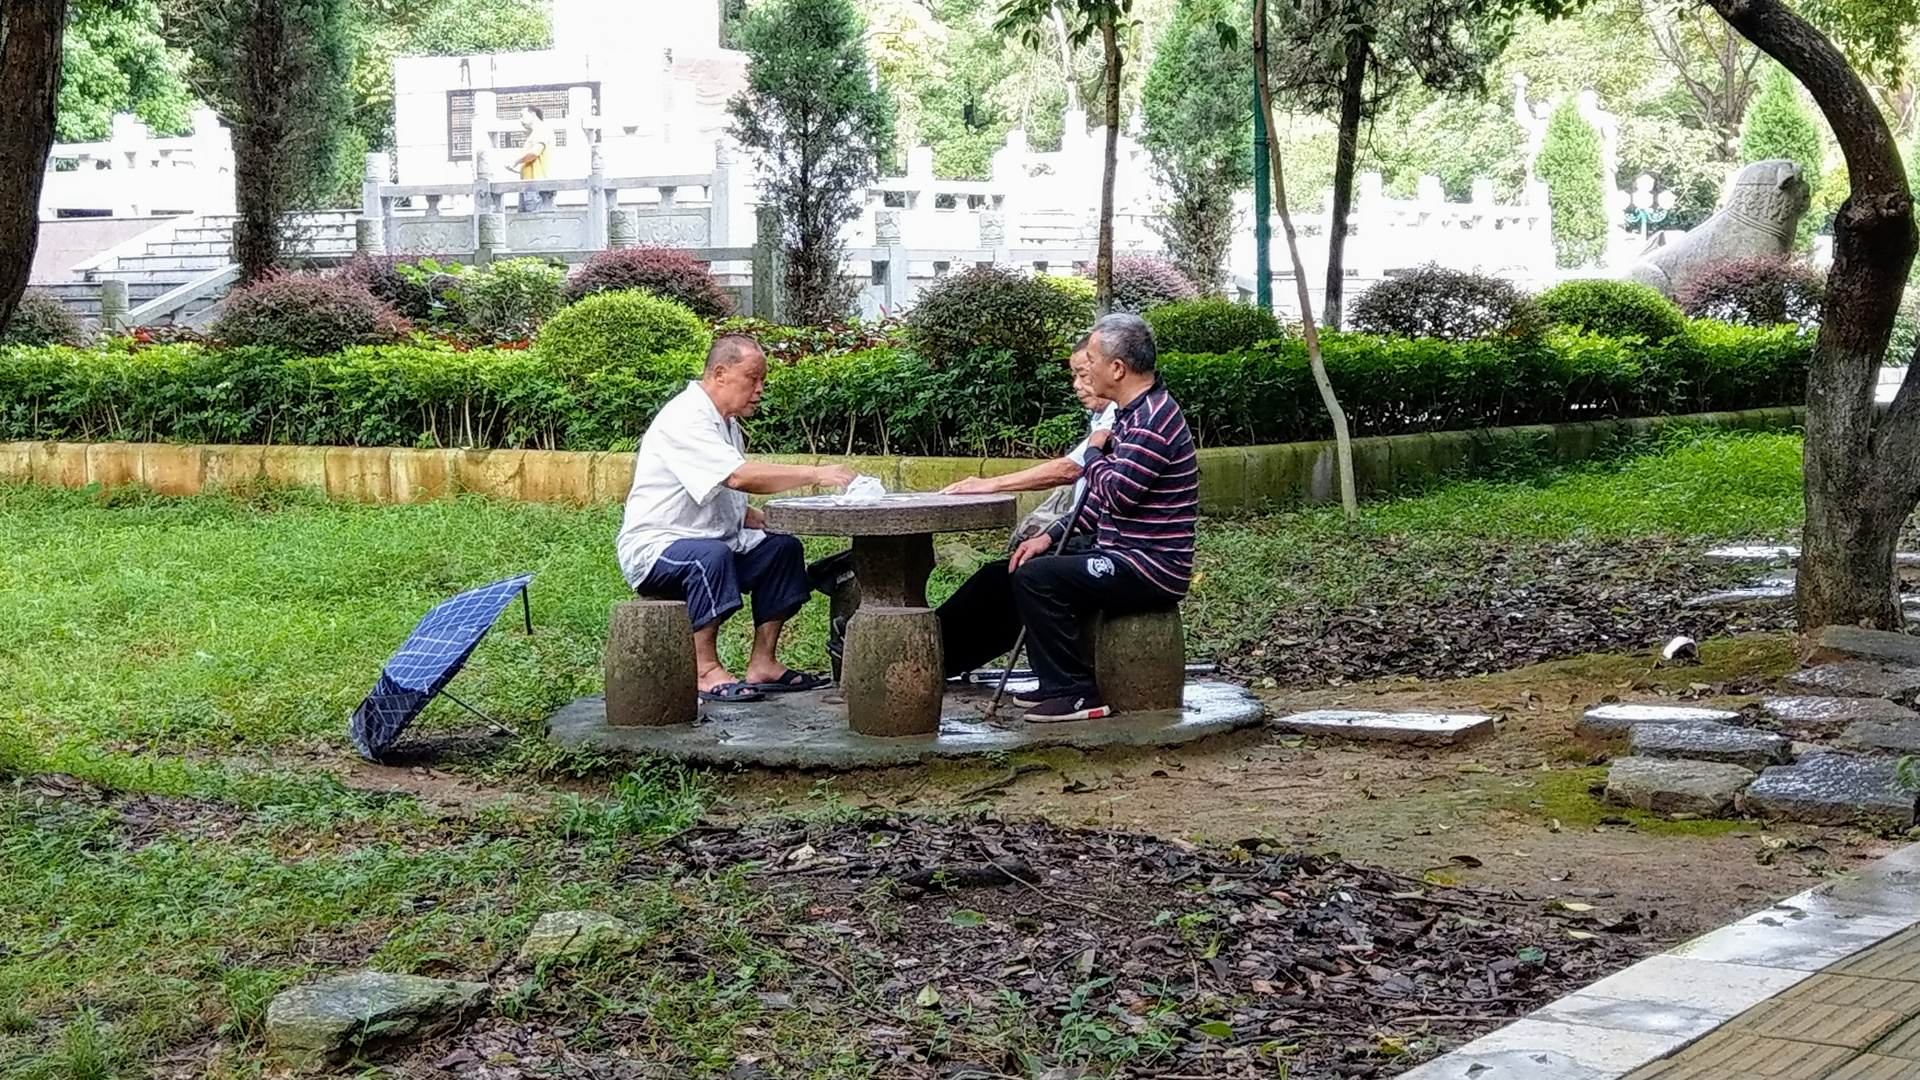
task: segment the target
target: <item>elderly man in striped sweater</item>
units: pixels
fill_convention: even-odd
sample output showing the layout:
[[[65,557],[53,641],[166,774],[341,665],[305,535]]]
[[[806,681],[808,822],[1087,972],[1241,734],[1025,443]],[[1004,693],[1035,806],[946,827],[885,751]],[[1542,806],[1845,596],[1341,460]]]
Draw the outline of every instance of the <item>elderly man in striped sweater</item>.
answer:
[[[1080,626],[1083,615],[1095,611],[1123,613],[1171,606],[1186,594],[1192,574],[1198,499],[1198,470],[1194,442],[1183,415],[1155,371],[1157,352],[1150,327],[1136,315],[1114,314],[1098,320],[1075,374],[1091,392],[1116,404],[1113,429],[1093,433],[1083,476],[1088,489],[1081,513],[1020,544],[1006,561],[987,564],[939,608],[948,673],[970,670],[1012,647],[1020,625],[1027,628],[1028,654],[1040,683],[1037,692],[1016,698],[1030,708],[1026,720],[1044,722],[1097,719],[1110,712],[1099,697]]]

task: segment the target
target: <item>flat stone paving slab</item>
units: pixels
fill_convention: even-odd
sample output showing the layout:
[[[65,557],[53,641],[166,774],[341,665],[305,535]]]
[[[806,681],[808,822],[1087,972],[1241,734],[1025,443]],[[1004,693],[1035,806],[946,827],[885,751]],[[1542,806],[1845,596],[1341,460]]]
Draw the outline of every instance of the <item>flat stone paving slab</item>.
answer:
[[[1632,703],[1613,703],[1594,706],[1588,709],[1576,725],[1576,732],[1582,735],[1611,737],[1628,735],[1634,725],[1715,722],[1723,723],[1738,720],[1739,713],[1715,708]]]
[[[1786,764],[1791,758],[1791,741],[1777,735],[1713,722],[1692,722],[1665,724],[1638,724],[1631,729],[1631,752],[1638,757],[1691,760],[1732,764],[1756,772],[1770,765]]]
[[[1731,545],[1712,549],[1704,553],[1702,557],[1710,561],[1766,565],[1792,562],[1798,558],[1800,549],[1791,545]]]
[[[1852,723],[1864,721],[1888,722],[1920,719],[1919,713],[1886,699],[1813,696],[1790,696],[1767,699],[1761,703],[1762,711],[1776,720],[1797,728],[1836,731]]]
[[[1912,668],[1920,667],[1920,636],[1851,626],[1836,625],[1818,628],[1809,638],[1815,649],[1832,657],[1877,662]]]
[[[1737,794],[1754,780],[1756,773],[1736,765],[1716,762],[1660,759],[1647,757],[1622,757],[1614,760],[1609,769],[1605,793],[1606,801],[1660,814],[1689,813],[1707,817],[1717,816],[1734,806]]]
[[[1808,754],[1793,765],[1769,767],[1741,796],[1740,809],[1757,816],[1804,823],[1842,825],[1864,822],[1900,830],[1913,826],[1918,795],[1898,782],[1896,759],[1890,756],[1862,757],[1836,753]]]
[[[1920,753],[1920,719],[1887,721],[1871,720],[1853,722],[1836,738],[1835,744],[1838,748],[1906,754]]]
[[[1869,661],[1844,660],[1819,665],[1789,674],[1784,681],[1789,685],[1835,695],[1883,698],[1898,701],[1910,701],[1920,689],[1920,669]]]
[[[1718,591],[1691,598],[1684,603],[1684,607],[1717,609],[1778,604],[1791,601],[1795,592],[1795,585],[1791,580],[1783,581],[1765,581],[1749,586]]]
[[[1271,724],[1280,731],[1332,736],[1359,741],[1382,741],[1424,745],[1451,745],[1491,735],[1495,719],[1489,715],[1330,709],[1297,713],[1275,719]]]
[[[660,727],[614,727],[607,724],[603,696],[579,698],[548,717],[548,737],[560,747],[655,754],[694,764],[843,769],[892,766],[1057,745],[1089,749],[1111,746],[1166,746],[1264,724],[1267,709],[1250,691],[1229,682],[1187,682],[1182,710],[1118,715],[1102,720],[1034,725],[1019,719],[1024,710],[1005,699],[994,721],[984,720],[992,689],[949,682],[939,733],[925,736],[881,737],[856,734],[848,727],[845,707],[834,690],[770,695],[762,702],[724,705],[703,702],[700,722]]]

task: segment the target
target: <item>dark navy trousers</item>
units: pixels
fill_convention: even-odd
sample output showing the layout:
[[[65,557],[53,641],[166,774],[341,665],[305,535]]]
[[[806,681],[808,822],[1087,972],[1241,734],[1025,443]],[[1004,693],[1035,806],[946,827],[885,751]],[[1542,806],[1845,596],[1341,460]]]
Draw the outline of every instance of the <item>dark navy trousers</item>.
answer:
[[[754,625],[788,619],[799,611],[811,594],[800,540],[792,535],[769,533],[761,543],[745,553],[735,553],[721,540],[689,539],[675,541],[666,548],[635,592],[653,599],[683,600],[687,604],[690,622],[697,631],[722,620],[743,607],[741,593],[751,593]]]

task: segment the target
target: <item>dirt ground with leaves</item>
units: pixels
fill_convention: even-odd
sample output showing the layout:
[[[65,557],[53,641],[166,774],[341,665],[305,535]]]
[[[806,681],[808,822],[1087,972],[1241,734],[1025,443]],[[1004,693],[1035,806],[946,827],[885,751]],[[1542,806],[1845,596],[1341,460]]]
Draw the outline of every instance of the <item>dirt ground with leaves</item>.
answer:
[[[1426,880],[1592,904],[1596,923],[1635,925],[1651,945],[1682,940],[1890,850],[1896,841],[1853,830],[1744,821],[1677,821],[1603,804],[1597,797],[1609,756],[1622,748],[1575,737],[1573,725],[1584,708],[1606,700],[1676,701],[1744,707],[1797,664],[1785,633],[1754,633],[1707,643],[1698,667],[1664,668],[1651,650],[1553,661],[1490,676],[1433,682],[1404,677],[1316,690],[1262,691],[1275,713],[1333,707],[1483,712],[1498,718],[1493,737],[1460,747],[1434,748],[1327,741],[1254,732],[1174,751],[1093,755],[1056,750],[976,764],[814,777],[745,772],[727,781],[735,813],[795,810],[830,800],[869,810],[939,812],[984,808],[1009,817],[1036,815],[1061,823],[1129,829],[1205,843],[1265,840],[1291,850],[1329,853]]]

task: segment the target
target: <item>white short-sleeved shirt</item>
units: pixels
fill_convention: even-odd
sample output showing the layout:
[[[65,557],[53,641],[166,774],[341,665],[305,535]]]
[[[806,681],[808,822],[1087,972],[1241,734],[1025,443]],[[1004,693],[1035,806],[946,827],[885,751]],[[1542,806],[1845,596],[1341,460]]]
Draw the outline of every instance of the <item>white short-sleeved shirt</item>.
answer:
[[[1088,439],[1084,439],[1065,456],[1085,469],[1090,455],[1090,433],[1105,430],[1111,430],[1114,424],[1117,406],[1110,401],[1104,409],[1093,417],[1090,426]],[[1077,500],[1086,483],[1084,476],[1075,482],[1074,496]]]
[[[615,549],[624,578],[635,588],[647,577],[660,554],[677,539],[710,539],[725,542],[736,554],[751,550],[765,539],[765,532],[743,526],[748,496],[725,486],[725,480],[745,462],[745,439],[737,422],[721,415],[697,380],[662,407],[643,437],[635,459],[634,475]]]

